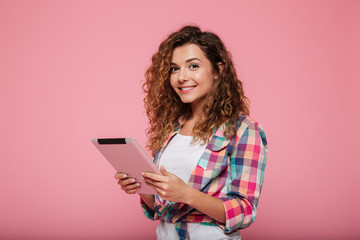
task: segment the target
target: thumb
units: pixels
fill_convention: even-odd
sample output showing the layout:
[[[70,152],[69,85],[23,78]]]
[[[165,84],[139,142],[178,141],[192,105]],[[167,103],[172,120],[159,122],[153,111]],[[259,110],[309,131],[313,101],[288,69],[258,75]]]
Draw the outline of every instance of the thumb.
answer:
[[[169,175],[169,172],[164,169],[166,168],[162,165],[160,168],[161,173],[164,175]]]

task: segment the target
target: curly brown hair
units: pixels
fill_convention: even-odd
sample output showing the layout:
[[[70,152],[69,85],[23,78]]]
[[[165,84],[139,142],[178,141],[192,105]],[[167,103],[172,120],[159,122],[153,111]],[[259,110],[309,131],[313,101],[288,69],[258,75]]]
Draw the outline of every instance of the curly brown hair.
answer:
[[[213,133],[213,129],[220,126],[225,123],[225,136],[228,138],[234,134],[238,119],[238,113],[249,114],[249,100],[244,94],[242,83],[238,78],[230,54],[219,37],[215,34],[210,32],[203,32],[196,26],[188,25],[169,35],[167,39],[160,44],[159,49],[152,57],[152,63],[145,73],[145,81],[143,85],[143,89],[146,95],[144,99],[146,113],[149,119],[149,127],[147,131],[148,140],[147,147],[151,151],[154,156],[170,133],[177,127],[179,118],[189,119],[191,115],[191,111],[190,104],[183,103],[170,85],[170,65],[174,49],[187,44],[196,44],[204,52],[206,57],[211,63],[213,70],[218,74],[218,78],[214,80],[213,86],[207,97],[202,116],[195,124],[193,131],[194,141],[200,141],[207,142]]]

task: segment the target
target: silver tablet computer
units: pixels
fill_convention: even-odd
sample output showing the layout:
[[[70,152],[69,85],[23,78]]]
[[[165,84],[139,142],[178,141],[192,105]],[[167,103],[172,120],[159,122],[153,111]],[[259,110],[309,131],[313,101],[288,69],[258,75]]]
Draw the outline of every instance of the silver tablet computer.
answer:
[[[134,138],[102,138],[100,139],[92,139],[92,141],[95,146],[115,169],[118,172],[122,172],[127,173],[129,177],[135,178],[137,182],[141,183],[141,187],[137,193],[150,194],[156,194],[155,190],[147,185],[141,177],[143,171],[153,172],[161,174],[160,172],[152,161],[152,160]]]

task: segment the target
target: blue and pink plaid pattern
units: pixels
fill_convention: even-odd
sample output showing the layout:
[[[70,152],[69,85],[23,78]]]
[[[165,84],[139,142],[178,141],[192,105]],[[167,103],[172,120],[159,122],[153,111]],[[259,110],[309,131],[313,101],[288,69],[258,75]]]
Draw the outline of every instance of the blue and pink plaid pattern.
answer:
[[[236,230],[249,226],[256,218],[256,210],[263,182],[264,171],[267,159],[266,154],[268,147],[264,131],[260,125],[249,117],[240,113],[237,132],[229,139],[225,139],[223,130],[224,125],[214,131],[215,132],[201,157],[190,178],[188,184],[194,188],[222,200],[224,204],[226,217],[226,224],[221,223],[198,211],[190,206],[183,203],[176,203],[164,200],[162,200],[157,194],[155,198],[155,211],[151,211],[142,200],[141,203],[145,216],[153,220],[157,220],[161,219],[176,224],[176,228],[180,239],[189,239],[189,234],[187,230],[187,222],[196,222],[204,224],[217,225],[223,229],[225,233],[230,233]],[[174,135],[180,131],[180,125],[167,139],[154,158],[154,162],[158,167],[159,159],[167,144]]]

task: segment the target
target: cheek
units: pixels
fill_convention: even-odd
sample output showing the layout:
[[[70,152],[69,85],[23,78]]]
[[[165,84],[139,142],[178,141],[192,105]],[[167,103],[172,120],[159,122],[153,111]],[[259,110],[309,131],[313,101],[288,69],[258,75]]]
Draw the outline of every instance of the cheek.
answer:
[[[206,78],[203,79],[203,83],[209,88],[211,88],[213,86],[214,82],[214,75],[212,74],[207,74]]]
[[[193,75],[193,78],[197,80],[198,83],[208,87],[210,84],[212,87],[214,76],[211,71],[198,71],[197,73]]]
[[[170,87],[171,86],[173,90],[176,90],[176,82],[173,77],[170,77],[170,81],[169,79],[170,83]]]

